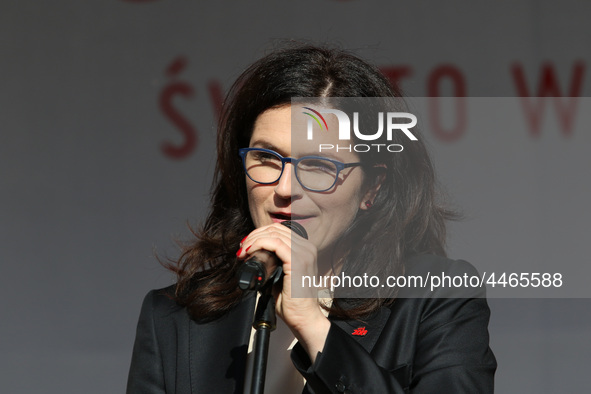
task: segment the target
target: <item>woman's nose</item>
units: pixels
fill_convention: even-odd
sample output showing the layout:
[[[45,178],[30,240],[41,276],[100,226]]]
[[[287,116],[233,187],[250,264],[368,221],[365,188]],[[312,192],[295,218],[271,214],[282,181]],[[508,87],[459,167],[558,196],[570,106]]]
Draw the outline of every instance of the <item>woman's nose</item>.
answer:
[[[297,180],[294,167],[291,163],[286,163],[282,174],[277,183],[275,187],[275,193],[283,198],[291,198],[299,196],[303,193],[303,189]]]

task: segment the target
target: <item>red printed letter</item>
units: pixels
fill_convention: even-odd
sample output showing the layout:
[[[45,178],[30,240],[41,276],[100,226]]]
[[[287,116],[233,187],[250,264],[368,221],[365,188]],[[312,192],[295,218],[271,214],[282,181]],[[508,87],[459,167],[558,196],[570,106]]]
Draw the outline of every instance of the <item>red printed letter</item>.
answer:
[[[166,156],[177,159],[181,159],[187,157],[193,152],[197,145],[197,131],[188,121],[185,117],[174,108],[172,103],[174,95],[179,95],[187,98],[191,98],[194,92],[192,87],[188,84],[184,82],[174,82],[164,88],[160,95],[159,100],[160,107],[165,116],[179,129],[184,138],[184,142],[180,146],[176,146],[169,142],[164,142],[161,149]],[[185,57],[179,57],[168,67],[166,72],[168,76],[173,77],[182,71],[187,63]]]
[[[465,131],[466,125],[466,83],[459,69],[452,65],[441,65],[434,70],[430,75],[428,81],[428,103],[430,124],[436,136],[443,141],[450,142],[459,139]],[[456,105],[456,112],[455,116],[456,120],[455,127],[445,130],[441,127],[440,120],[440,104],[437,98],[440,97],[440,83],[443,78],[447,78],[452,82],[453,86]]]
[[[523,68],[520,64],[515,63],[511,69],[514,81],[530,126],[530,131],[533,136],[540,136],[541,120],[544,112],[546,100],[542,97],[551,97],[557,112],[563,135],[570,136],[578,103],[582,87],[584,72],[584,64],[580,60],[573,65],[573,70],[568,93],[569,98],[565,104],[561,99],[562,93],[558,83],[554,67],[551,63],[546,63],[542,65],[542,70],[537,92],[538,100],[527,100],[531,96],[526,81]]]

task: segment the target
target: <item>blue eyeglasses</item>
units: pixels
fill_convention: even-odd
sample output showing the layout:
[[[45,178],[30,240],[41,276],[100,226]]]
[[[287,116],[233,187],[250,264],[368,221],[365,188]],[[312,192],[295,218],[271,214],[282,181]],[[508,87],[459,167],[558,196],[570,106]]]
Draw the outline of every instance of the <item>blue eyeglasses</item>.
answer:
[[[241,148],[239,151],[246,174],[253,181],[260,184],[272,184],[277,182],[280,178],[284,170],[285,163],[290,163],[294,166],[296,179],[304,189],[315,192],[322,192],[330,190],[336,183],[340,172],[346,168],[358,166],[362,166],[362,162],[346,163],[320,156],[306,156],[299,159],[288,157],[284,157],[277,153],[271,150],[262,148]]]

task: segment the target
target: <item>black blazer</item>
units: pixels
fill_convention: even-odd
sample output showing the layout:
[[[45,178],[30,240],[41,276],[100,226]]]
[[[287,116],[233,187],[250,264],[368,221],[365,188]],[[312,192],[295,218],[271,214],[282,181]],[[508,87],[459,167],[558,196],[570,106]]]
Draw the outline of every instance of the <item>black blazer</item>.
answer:
[[[482,289],[469,289],[471,298],[398,298],[391,306],[382,308],[364,321],[346,321],[329,318],[332,324],[323,350],[312,365],[301,345],[296,344],[291,354],[293,363],[307,381],[303,393],[492,393],[496,361],[489,347],[488,324],[490,312]],[[175,290],[173,286],[164,289],[151,291],[144,300],[138,324],[127,388],[127,394],[243,393],[244,373],[254,307],[254,294],[246,295],[239,305],[225,316],[212,322],[200,323],[191,320],[185,308],[179,306],[168,297]],[[416,259],[406,267],[407,275],[419,274],[423,276],[444,272],[449,275],[477,274],[473,267],[465,262],[426,255]],[[351,335],[362,326],[366,335]]]

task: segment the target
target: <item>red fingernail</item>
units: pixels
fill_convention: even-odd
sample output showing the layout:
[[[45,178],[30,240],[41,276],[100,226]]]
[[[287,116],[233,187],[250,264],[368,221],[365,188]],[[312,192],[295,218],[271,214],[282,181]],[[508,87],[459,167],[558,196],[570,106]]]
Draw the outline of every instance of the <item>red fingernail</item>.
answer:
[[[236,252],[236,256],[239,256],[241,254],[242,248],[241,248]]]
[[[241,245],[248,236],[245,236],[240,242]]]
[[[248,247],[245,251],[245,252],[249,252],[248,251],[252,246],[252,245]]]

